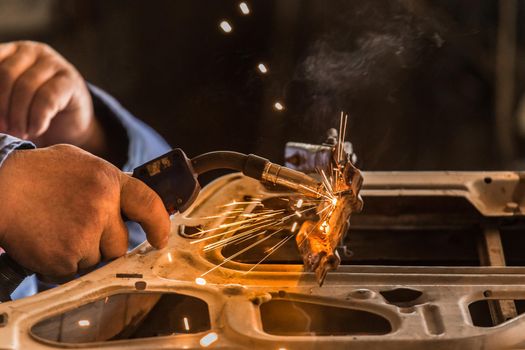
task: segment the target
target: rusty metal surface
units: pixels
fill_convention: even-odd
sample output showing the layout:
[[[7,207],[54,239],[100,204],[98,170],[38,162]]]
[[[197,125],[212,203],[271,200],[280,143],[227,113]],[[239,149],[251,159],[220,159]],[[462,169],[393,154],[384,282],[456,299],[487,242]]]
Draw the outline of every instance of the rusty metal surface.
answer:
[[[304,272],[301,263],[263,263],[249,273],[252,264],[231,260],[206,275],[206,285],[198,285],[194,279],[225,260],[220,250],[203,252],[203,243],[192,244],[192,239],[182,236],[180,226],[217,225],[216,219],[194,219],[215,215],[221,205],[250,195],[268,198],[284,194],[269,191],[254,181],[235,174],[220,178],[205,188],[186,216],[173,216],[169,247],[158,252],[145,243],[127,255],[98,270],[60,287],[22,300],[0,304],[0,349],[47,349],[68,347],[126,349],[202,349],[201,341],[209,332],[169,335],[150,338],[113,341],[80,345],[61,344],[40,339],[30,333],[31,327],[45,318],[118,293],[173,292],[194,296],[208,303],[212,331],[218,338],[208,348],[227,349],[346,349],[350,347],[358,349],[378,348],[385,349],[493,349],[525,347],[525,316],[519,315],[494,327],[475,327],[468,305],[478,300],[525,300],[525,268],[518,266],[453,266],[343,265],[328,275],[323,287],[318,286],[314,273]],[[432,203],[444,198],[465,199],[472,207],[477,220],[505,219],[522,220],[522,198],[516,194],[522,190],[520,174],[512,172],[474,173],[440,172],[416,173],[363,173],[364,184],[361,192],[367,203],[374,203],[374,196],[386,204],[375,212],[367,213],[367,207],[351,227],[357,230],[363,228],[428,226],[428,215],[397,215],[388,204],[404,198],[423,198]],[[342,308],[351,312],[361,311],[379,316],[391,326],[385,334],[375,334],[373,323],[365,334],[323,336],[312,334],[288,335],[271,334],[263,328],[262,309],[272,301],[290,301]],[[439,217],[439,224],[444,227],[455,222],[471,225],[472,217],[457,217],[451,214],[449,221],[446,216]],[[411,299],[399,298],[407,293],[416,295]]]

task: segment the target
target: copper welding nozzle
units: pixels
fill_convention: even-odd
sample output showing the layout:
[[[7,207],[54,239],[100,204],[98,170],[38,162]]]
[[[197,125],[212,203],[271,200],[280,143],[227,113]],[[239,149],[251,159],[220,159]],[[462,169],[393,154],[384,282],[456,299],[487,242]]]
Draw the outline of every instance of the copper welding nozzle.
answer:
[[[261,180],[269,183],[286,187],[310,197],[318,198],[323,195],[323,188],[322,183],[307,175],[301,172],[284,167],[271,162],[267,162],[261,177]]]

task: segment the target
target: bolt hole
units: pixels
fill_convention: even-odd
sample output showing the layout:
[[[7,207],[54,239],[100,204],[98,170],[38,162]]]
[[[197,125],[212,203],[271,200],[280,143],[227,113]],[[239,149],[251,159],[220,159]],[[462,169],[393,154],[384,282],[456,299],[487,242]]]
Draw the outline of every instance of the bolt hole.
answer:
[[[144,281],[137,281],[135,284],[136,291],[137,290],[145,290],[147,286],[147,283]]]
[[[375,295],[374,294],[371,290],[365,289],[358,289],[349,293],[349,294],[347,297],[347,299],[353,298],[358,299],[369,299],[373,297]]]
[[[7,313],[4,313],[0,314],[0,327],[3,327],[7,325],[8,321],[8,317]]]
[[[485,176],[484,181],[486,184],[490,184],[492,182],[492,178],[490,177],[486,177]]]
[[[399,307],[409,307],[420,304],[424,303],[425,299],[422,291],[409,288],[395,288],[395,289],[383,291],[380,291],[380,293],[389,304],[395,305]]]
[[[490,290],[487,290],[483,292],[483,296],[487,298],[490,297],[491,297],[492,293]]]

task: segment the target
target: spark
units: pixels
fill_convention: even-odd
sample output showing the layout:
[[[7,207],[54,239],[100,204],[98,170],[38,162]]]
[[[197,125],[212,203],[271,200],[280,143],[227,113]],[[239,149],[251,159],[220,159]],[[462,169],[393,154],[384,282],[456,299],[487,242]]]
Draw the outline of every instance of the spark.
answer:
[[[279,221],[283,223],[293,217],[297,216],[296,212],[295,212],[292,214],[284,217]],[[317,207],[311,207],[298,212],[301,214],[302,214],[309,211],[313,210]]]
[[[344,153],[344,147],[346,132],[348,116],[348,114],[345,114],[344,123],[344,125],[342,131],[341,148],[342,149],[341,154],[343,157]]]
[[[341,111],[340,118],[340,124],[338,136],[337,153],[337,161],[338,165],[342,162],[344,153],[344,142],[346,131],[348,115],[343,113],[343,111]]]
[[[241,229],[250,229],[239,234],[224,238],[204,246],[203,251],[209,251],[223,247],[229,244],[238,244],[240,243],[256,237],[262,233],[267,232],[263,229],[277,227],[279,224],[284,223],[293,217],[297,216],[301,217],[303,213],[316,209],[314,205],[301,211],[296,211],[292,214],[279,219],[271,217],[284,213],[284,209],[278,210],[270,214],[259,215],[259,217],[252,218],[251,220],[244,220],[247,224],[241,227],[234,228],[230,230],[201,238],[189,243],[193,244],[219,237],[223,237],[230,233],[234,233]],[[255,223],[249,222],[255,219]]]
[[[207,252],[213,250],[222,248],[229,245],[237,245],[255,239],[253,242],[243,247],[238,251],[229,256],[224,258],[221,262],[202,274],[201,278],[246,252],[254,248],[284,230],[283,225],[290,223],[289,230],[290,234],[280,240],[270,248],[264,250],[264,256],[245,273],[250,272],[291,239],[295,237],[299,222],[295,221],[291,222],[294,218],[301,218],[305,212],[316,210],[321,202],[327,204],[315,214],[322,216],[318,222],[300,243],[302,245],[314,228],[318,228],[326,234],[330,229],[327,219],[333,214],[337,201],[335,190],[340,169],[334,169],[334,176],[328,177],[323,170],[317,170],[322,176],[322,186],[320,191],[303,185],[299,185],[316,195],[319,199],[306,199],[300,198],[294,203],[296,210],[284,209],[265,209],[261,198],[248,201],[238,201],[234,200],[230,203],[224,205],[221,207],[237,207],[217,217],[239,219],[232,222],[224,223],[210,229],[202,230],[197,234],[201,237],[189,243],[193,244],[213,240],[214,241],[203,246],[203,251]],[[254,212],[246,212],[250,207],[254,209],[258,207],[263,207]],[[212,233],[208,236],[202,236],[206,233]],[[343,152],[339,147],[336,152]],[[287,197],[281,200],[290,201]],[[345,123],[341,122],[341,127]]]
[[[312,228],[305,236],[298,245],[300,247],[303,243],[307,241],[307,239],[311,233],[315,230],[316,226],[317,225],[313,225]],[[326,213],[321,219],[320,222],[324,222],[328,217],[330,213]]]
[[[263,63],[259,63],[257,67],[259,71],[263,74],[266,74],[268,72],[268,68]]]
[[[220,22],[219,27],[226,33],[230,33],[232,30],[233,29],[229,22],[224,20],[225,21]]]
[[[78,325],[81,327],[89,327],[90,325],[90,321],[86,319],[83,319],[78,321]]]
[[[239,205],[254,204],[258,204],[262,205],[260,198],[259,200],[245,201],[237,201],[233,200],[232,202],[221,206],[222,207],[226,207]]]
[[[322,175],[323,183],[325,187],[329,192],[329,193],[333,193],[333,188],[324,171],[321,169],[320,171]]]
[[[203,241],[209,240],[217,237],[224,236],[230,233],[233,233],[239,230],[239,228],[234,228],[227,231],[216,234],[209,236],[190,242],[190,244],[194,244],[199,243]],[[267,220],[266,220],[249,225],[246,225],[242,228],[246,229],[247,228],[252,228],[256,226],[260,226],[262,227],[266,226],[264,225],[273,221],[273,219],[269,219]],[[208,230],[211,231],[213,230]]]
[[[283,104],[282,104],[278,101],[274,103],[274,108],[279,111],[285,110],[284,109],[284,108]]]
[[[291,239],[295,235],[291,235],[287,237],[286,237],[276,244],[270,248],[267,252],[266,256],[265,256],[250,268],[248,271],[244,272],[244,274],[247,274],[252,271],[259,265],[263,262],[272,254],[285,244],[287,241]]]
[[[286,210],[282,209],[276,211],[273,213],[266,214],[262,216],[258,217],[253,217],[249,219],[239,221],[226,224],[222,224],[217,227],[206,230],[203,230],[195,234],[189,235],[190,236],[196,236],[226,228],[234,226],[238,226],[244,224],[253,223],[257,224],[257,221],[261,221],[265,219],[268,219],[281,213]],[[205,237],[195,241],[190,242],[190,244],[194,244],[212,238],[229,233],[233,232],[237,230],[235,227],[234,229],[211,236]]]
[[[332,208],[329,207],[331,206],[326,206],[326,207],[316,213],[318,215]]]
[[[323,221],[320,227],[321,231],[325,232],[324,233],[324,234],[328,234],[330,229],[330,227],[327,221]]]
[[[239,5],[239,7],[241,11],[244,15],[248,15],[250,12],[250,10],[248,6],[245,2],[241,2]]]
[[[259,231],[259,232],[252,234],[247,237],[233,243],[233,244],[237,245],[244,242],[252,239],[265,234],[268,231]],[[268,229],[274,228],[273,226],[267,228],[270,228]]]
[[[265,231],[261,231],[262,228],[269,227],[263,225],[263,226],[255,228],[245,232],[219,240],[219,241],[206,245],[203,249],[205,252],[224,247],[229,244],[239,243],[255,237],[261,233],[267,232]]]
[[[297,212],[300,215],[308,211],[315,210],[316,206],[311,206],[300,211],[296,211],[289,215],[280,218],[273,218],[257,223],[254,228],[246,224],[243,228],[251,227],[251,230],[226,238],[210,244],[204,247],[204,251],[220,248],[230,244],[243,242],[256,237],[262,234],[266,233],[266,229],[276,228],[279,224],[287,222],[290,219],[297,216]],[[262,243],[279,232],[280,232],[284,229],[279,229],[264,237],[241,250],[226,258],[220,263],[201,275],[202,277],[247,251]],[[292,225],[291,232],[295,232],[298,225],[295,221]],[[224,233],[220,233],[212,236],[217,236],[224,235]],[[202,241],[210,237],[206,237],[199,240]],[[280,214],[282,214],[283,210],[279,210]],[[229,232],[236,231],[235,229]]]
[[[202,347],[207,347],[218,340],[218,336],[217,333],[213,332],[211,332],[201,338],[199,342]]]
[[[341,139],[342,133],[341,133],[343,126],[343,111],[341,111],[340,118],[340,123],[338,136],[337,153],[337,163],[339,164],[341,160]]]
[[[185,317],[183,318],[184,326],[185,330],[188,331],[190,330],[189,321],[187,317]]]
[[[202,277],[198,277],[195,279],[195,283],[198,285],[199,285],[203,286],[206,285],[207,281],[203,278]]]
[[[300,183],[299,187],[303,188],[319,196],[319,197],[323,197],[329,200],[333,199],[332,198],[320,192],[314,190],[308,187],[301,184]]]
[[[254,247],[270,238],[279,232],[283,231],[282,230],[278,230],[276,231],[275,231],[271,234],[254,243],[247,247],[237,252],[229,257],[224,259],[221,263],[215,266],[209,270],[200,275],[202,277],[206,275],[230,261],[241,254],[253,248]]]

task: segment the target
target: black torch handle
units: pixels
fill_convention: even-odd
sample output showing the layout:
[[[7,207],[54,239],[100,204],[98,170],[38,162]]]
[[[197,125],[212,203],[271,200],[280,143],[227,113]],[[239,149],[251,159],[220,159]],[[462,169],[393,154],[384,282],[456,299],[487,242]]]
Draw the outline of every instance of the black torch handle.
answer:
[[[7,253],[0,254],[0,302],[4,302],[12,300],[10,296],[14,291],[22,282],[25,278],[33,274],[33,272],[25,268],[20,265],[10,257]]]

